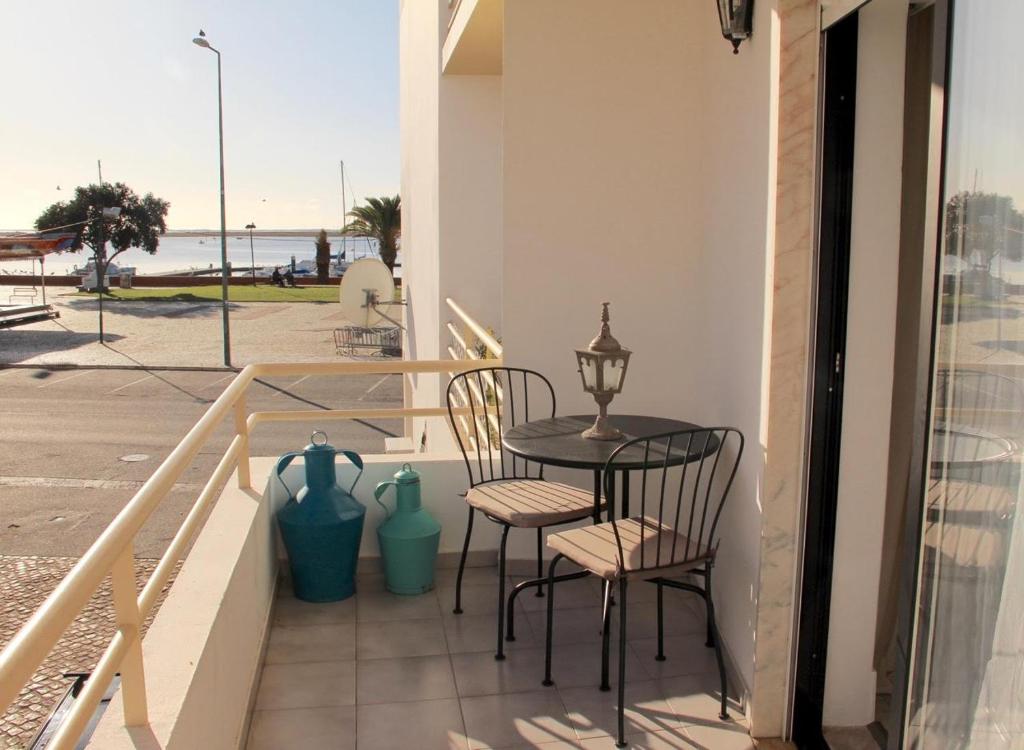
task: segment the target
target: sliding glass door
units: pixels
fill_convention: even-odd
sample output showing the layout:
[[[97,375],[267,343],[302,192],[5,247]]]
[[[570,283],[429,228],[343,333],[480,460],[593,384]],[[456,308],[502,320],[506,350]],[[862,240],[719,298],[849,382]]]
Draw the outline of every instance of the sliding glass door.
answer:
[[[1024,443],[1024,41],[1024,0],[959,0],[950,9],[951,32],[945,97],[946,109],[932,379],[915,599],[903,746],[923,749],[1024,747],[1024,483],[1021,466]]]

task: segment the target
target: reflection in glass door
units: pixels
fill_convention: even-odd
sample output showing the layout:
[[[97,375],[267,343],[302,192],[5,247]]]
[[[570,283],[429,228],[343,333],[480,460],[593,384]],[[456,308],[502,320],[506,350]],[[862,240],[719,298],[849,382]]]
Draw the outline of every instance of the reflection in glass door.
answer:
[[[929,440],[909,688],[904,734],[906,748],[1024,748],[1024,485],[1020,464],[1024,447],[1024,48],[1019,37],[1024,25],[1024,3],[1019,0],[957,1],[952,10],[952,33],[946,94],[947,110],[935,342]]]

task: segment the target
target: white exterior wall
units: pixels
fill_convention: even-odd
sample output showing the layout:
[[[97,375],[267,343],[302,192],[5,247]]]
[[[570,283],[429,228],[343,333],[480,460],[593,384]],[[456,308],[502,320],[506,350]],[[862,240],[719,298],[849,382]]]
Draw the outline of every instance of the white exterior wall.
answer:
[[[450,296],[483,325],[501,332],[501,283],[500,279],[501,235],[501,76],[441,76],[441,46],[447,30],[448,0],[403,0],[400,15],[401,53],[400,78],[402,161],[404,292],[408,304],[408,359],[447,359],[450,338],[445,325],[453,317],[444,300]],[[412,402],[417,408],[444,405],[442,379],[435,375],[413,375]],[[428,450],[446,450],[452,445],[448,428],[442,419],[416,419],[412,435],[416,444],[425,432]]]
[[[440,217],[441,240],[440,299],[442,328],[449,319],[461,330],[465,328],[443,301],[450,296],[482,325],[501,335],[502,287],[500,271],[502,252],[501,178],[502,128],[502,76],[444,75],[440,83],[441,102],[440,149]],[[441,331],[443,349],[449,342],[450,336],[446,328]]]
[[[848,317],[838,500],[823,722],[831,726],[864,726],[875,719],[876,678],[873,663],[886,496],[893,372],[900,228],[904,71],[907,0],[874,0],[859,11],[856,121]]]
[[[775,1],[755,3],[754,36],[734,55],[729,44],[713,33],[718,21],[713,3],[701,3],[700,29],[704,46],[701,103],[704,127],[701,152],[701,266],[703,338],[689,365],[701,374],[699,397],[707,404],[704,420],[740,428],[746,438],[745,453],[721,523],[722,544],[714,589],[721,629],[749,690],[753,688],[755,629],[760,625],[759,639],[770,636],[757,621],[758,578],[762,530],[761,484],[764,464],[772,287],[776,190],[778,44]]]
[[[756,33],[736,57],[719,34],[713,4],[650,0],[637,13],[612,0],[519,0],[506,4],[504,55],[504,173],[503,332],[507,363],[539,369],[550,377],[559,396],[559,413],[593,412],[594,402],[582,393],[572,351],[596,334],[600,301],[611,300],[612,331],[634,353],[623,393],[612,402],[611,411],[667,415],[705,424],[732,424],[745,432],[748,453],[721,527],[722,547],[715,586],[721,628],[741,679],[751,687],[761,524],[758,489],[761,472],[766,306],[774,199],[774,112],[777,48],[773,29],[774,2],[757,3]],[[575,481],[586,487],[590,477],[576,474]]]
[[[440,264],[439,189],[439,108],[440,43],[444,28],[442,16],[447,17],[445,0],[402,0],[400,12],[400,74],[401,194],[403,198],[403,294],[408,304],[406,311],[407,329],[405,351],[407,359],[435,360],[441,357],[440,321],[438,305]],[[440,383],[438,374],[410,375],[412,386],[412,407],[438,406]],[[417,444],[424,428],[435,420],[415,419],[411,436]]]
[[[694,270],[700,261],[701,217],[698,173],[700,161],[700,31],[688,4],[665,0],[645,2],[643,12],[630,12],[612,0],[519,0],[506,4],[504,75],[504,183],[503,331],[507,363],[540,369],[550,378],[558,395],[561,414],[594,410],[594,402],[581,391],[573,350],[586,344],[598,331],[601,301],[611,301],[611,328],[622,344],[634,351],[624,392],[612,403],[613,412],[664,413],[666,402],[693,416],[704,407],[697,390],[700,375],[689,354],[700,346],[702,335],[699,324],[684,324],[700,310],[701,282]]]

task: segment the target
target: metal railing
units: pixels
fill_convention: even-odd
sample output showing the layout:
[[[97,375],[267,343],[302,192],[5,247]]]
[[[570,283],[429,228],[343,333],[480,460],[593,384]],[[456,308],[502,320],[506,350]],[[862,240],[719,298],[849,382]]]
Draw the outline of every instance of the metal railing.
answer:
[[[478,366],[473,359],[456,362],[444,360],[428,361],[285,363],[248,365],[239,373],[8,644],[0,654],[0,712],[6,711],[105,579],[111,574],[116,630],[80,695],[48,746],[56,750],[74,747],[115,674],[120,672],[126,726],[145,726],[149,722],[140,626],[153,609],[178,560],[201,527],[208,510],[237,466],[238,487],[251,490],[250,437],[252,430],[263,422],[340,420],[409,417],[447,417],[447,407],[246,412],[246,394],[257,377],[396,374],[461,372]],[[141,527],[163,500],[224,419],[232,415],[235,435],[153,572],[139,592],[136,587],[133,543]],[[457,416],[463,417],[468,410],[456,409]]]
[[[452,359],[461,362],[487,360],[486,366],[503,357],[503,347],[490,330],[486,329],[461,308],[451,297],[444,300],[469,332],[475,336],[480,345],[468,343],[466,334],[450,321],[445,324],[452,339],[446,350]],[[490,436],[499,434],[496,412],[476,415],[477,429],[471,430],[466,416],[460,416],[458,427],[464,440],[476,451],[476,436],[480,435],[490,444]],[[460,410],[470,411],[471,398],[478,404],[486,402],[488,394],[482,393],[478,384],[470,380],[465,380],[472,393],[467,393],[460,384],[455,389],[455,402]],[[504,401],[500,383],[496,382],[490,373],[484,373],[483,377],[487,387],[498,402]],[[456,374],[451,370],[449,378]],[[484,421],[490,421],[489,427]],[[491,446],[482,446],[485,450]]]

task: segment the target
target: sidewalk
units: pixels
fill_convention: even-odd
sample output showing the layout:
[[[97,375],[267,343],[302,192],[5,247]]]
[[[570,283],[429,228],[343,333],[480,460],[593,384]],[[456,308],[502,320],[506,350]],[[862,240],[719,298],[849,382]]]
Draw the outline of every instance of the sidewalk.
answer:
[[[91,599],[7,712],[0,714],[0,748],[25,748],[72,680],[63,676],[67,672],[92,670],[116,628],[116,623],[108,579]],[[17,557],[0,555],[0,588],[5,594],[0,604],[0,645],[7,643],[26,620],[70,570],[76,559],[60,557]],[[140,585],[152,573],[157,561],[137,559],[136,574]],[[159,603],[142,626],[145,633],[159,608]],[[176,570],[160,595],[160,604],[176,575]]]
[[[61,313],[59,319],[0,330],[0,364],[16,364],[101,366],[120,365],[218,367],[223,365],[221,303],[104,301],[105,346],[98,342],[98,301],[61,290],[48,294],[48,302]],[[346,324],[337,303],[229,303],[232,362],[237,368],[256,361],[332,361],[338,359],[333,342],[333,329]],[[0,287],[0,298],[6,299],[7,287]]]

